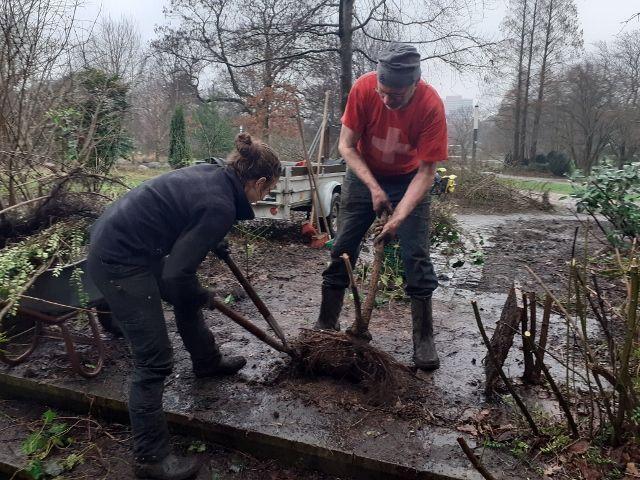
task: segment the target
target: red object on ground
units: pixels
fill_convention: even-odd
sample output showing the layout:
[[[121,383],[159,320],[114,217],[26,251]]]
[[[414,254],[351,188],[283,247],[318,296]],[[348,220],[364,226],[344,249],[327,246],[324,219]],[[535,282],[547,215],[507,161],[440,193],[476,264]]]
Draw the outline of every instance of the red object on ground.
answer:
[[[304,236],[310,237],[317,234],[318,233],[315,227],[309,222],[306,222],[302,224],[301,230],[301,234]]]
[[[325,244],[329,241],[329,237],[327,233],[323,233],[314,236],[310,244],[310,247],[315,249],[319,249],[324,248]]]

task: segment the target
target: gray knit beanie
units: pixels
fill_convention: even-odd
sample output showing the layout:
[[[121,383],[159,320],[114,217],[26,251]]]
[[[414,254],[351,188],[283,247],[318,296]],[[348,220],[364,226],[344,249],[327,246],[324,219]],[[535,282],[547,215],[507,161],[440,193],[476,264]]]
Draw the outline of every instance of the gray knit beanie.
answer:
[[[385,86],[392,88],[403,88],[416,83],[421,76],[420,56],[415,47],[411,45],[393,42],[379,55],[377,69],[377,76],[380,83]]]

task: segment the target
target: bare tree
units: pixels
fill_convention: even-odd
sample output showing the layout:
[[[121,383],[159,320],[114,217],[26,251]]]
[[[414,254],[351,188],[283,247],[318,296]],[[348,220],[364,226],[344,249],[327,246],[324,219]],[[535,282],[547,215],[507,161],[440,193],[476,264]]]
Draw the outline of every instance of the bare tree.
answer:
[[[522,87],[524,79],[525,44],[527,33],[528,10],[529,4],[528,0],[514,0],[511,5],[512,16],[506,18],[504,26],[506,30],[517,38],[518,44],[516,75],[517,80],[515,88],[512,90],[514,97],[514,111],[513,116],[514,120],[512,153],[511,160],[512,164],[519,164],[522,160],[519,158],[520,150],[521,135],[522,105],[523,101],[522,94]]]
[[[176,63],[176,59],[167,55],[156,54],[148,59],[137,81],[132,87],[131,101],[132,105],[132,120],[129,126],[137,140],[138,146],[145,154],[151,154],[155,161],[159,161],[167,152],[169,145],[169,128],[171,116],[177,105],[183,105],[188,113],[192,111],[195,106],[201,102],[189,76]]]
[[[582,48],[582,37],[577,21],[578,16],[574,0],[511,0],[509,8],[509,12],[503,23],[503,29],[510,42],[517,42],[518,48],[502,58],[503,68],[497,73],[510,80],[512,86],[508,92],[513,110],[511,160],[514,164],[523,164],[527,158],[534,158],[537,152],[541,120],[545,103],[545,88],[554,69],[561,69],[564,60]],[[537,87],[536,102],[531,101],[529,93]],[[530,107],[533,107],[533,119],[531,119]]]
[[[447,123],[449,135],[449,144],[457,146],[460,156],[461,162],[466,162],[471,153],[473,142],[473,119],[474,111],[473,107],[463,107],[451,112],[447,117]]]
[[[522,117],[520,129],[520,137],[518,145],[519,149],[517,156],[518,162],[525,162],[525,151],[529,101],[529,94],[531,83],[531,69],[534,53],[534,48],[536,36],[538,29],[538,22],[539,0],[533,0],[533,10],[528,34],[529,36],[529,42],[527,56],[527,65],[525,75],[524,90],[522,96]]]
[[[0,135],[0,247],[10,238],[31,234],[59,220],[80,216],[95,216],[106,196],[98,191],[115,159],[131,147],[122,123],[127,107],[127,87],[97,69],[84,69],[75,73],[73,66],[83,45],[83,30],[76,25],[75,17],[78,4],[75,0],[17,0],[0,3]]]
[[[264,117],[263,130],[267,130],[273,106],[262,92],[297,84],[304,78],[309,65],[328,59],[325,69],[339,67],[341,104],[344,105],[353,80],[353,56],[373,61],[366,46],[372,42],[383,43],[395,37],[420,46],[424,54],[422,59],[443,61],[460,70],[484,65],[483,48],[494,44],[474,34],[471,18],[461,14],[476,4],[473,0],[407,0],[400,2],[385,0],[296,1],[292,0],[262,0],[249,4],[235,0],[193,1],[173,0],[167,14],[174,24],[160,29],[163,38],[156,43],[157,48],[177,56],[197,83],[205,69],[218,67],[230,89],[222,88],[211,100],[237,103],[254,115],[257,111],[249,105],[249,100],[261,94],[265,101],[255,103]]]
[[[619,168],[631,161],[640,150],[640,30],[634,31],[621,33],[611,44],[602,43],[598,45],[599,56],[598,60],[607,76],[607,81],[612,87],[611,112],[611,121],[614,127],[609,139],[611,151],[615,155]]]
[[[85,66],[102,70],[108,74],[116,76],[128,84],[132,84],[140,74],[144,65],[144,59],[138,26],[128,18],[123,16],[116,20],[108,16],[101,19],[85,44],[82,53]]]
[[[53,147],[51,123],[47,113],[57,108],[63,101],[70,88],[69,83],[60,80],[69,69],[70,60],[77,45],[73,41],[75,15],[78,4],[75,0],[14,0],[0,3],[0,115],[0,182],[7,193],[7,197],[0,199],[0,210],[7,203],[10,207],[20,201],[32,199],[34,190],[25,183],[49,155]]]
[[[542,27],[543,37],[541,50],[540,65],[538,76],[538,86],[537,99],[534,105],[534,114],[529,153],[529,158],[534,159],[537,153],[538,139],[540,131],[540,124],[544,103],[545,89],[551,70],[559,65],[568,57],[579,50],[583,45],[582,32],[579,28],[577,10],[574,0],[543,0],[542,8],[543,16],[543,23]]]
[[[193,1],[173,0],[167,15],[177,26],[165,26],[159,30],[163,37],[154,44],[156,48],[175,57],[197,86],[202,75],[213,70],[224,86],[215,90],[209,101],[234,102],[261,119],[261,135],[267,137],[271,120],[278,115],[278,98],[285,97],[285,103],[289,103],[287,91],[295,76],[294,66],[299,65],[304,59],[305,54],[322,53],[326,48],[309,49],[310,33],[321,21],[321,12],[325,6],[324,2],[284,0],[260,0],[249,4],[233,0]]]
[[[571,67],[564,78],[562,89],[562,98],[561,111],[563,115],[563,135],[565,143],[578,167],[588,174],[593,166],[597,164],[611,137],[613,127],[611,120],[611,105],[612,87],[602,66],[590,60],[586,60]]]

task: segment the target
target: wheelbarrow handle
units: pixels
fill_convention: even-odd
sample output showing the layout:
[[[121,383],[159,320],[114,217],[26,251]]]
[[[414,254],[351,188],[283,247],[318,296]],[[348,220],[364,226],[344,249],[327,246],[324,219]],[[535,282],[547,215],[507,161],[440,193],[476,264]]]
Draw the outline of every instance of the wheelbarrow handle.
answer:
[[[242,315],[229,307],[223,302],[213,297],[210,302],[212,307],[213,307],[238,324],[262,341],[278,351],[291,355],[292,353],[291,349],[285,344],[279,342],[275,339],[271,337],[265,332]]]
[[[273,316],[264,302],[262,301],[253,287],[233,260],[228,253],[222,257],[222,258],[229,267],[232,272],[249,296],[261,314],[275,333],[285,346],[287,345],[286,338],[282,329]]]

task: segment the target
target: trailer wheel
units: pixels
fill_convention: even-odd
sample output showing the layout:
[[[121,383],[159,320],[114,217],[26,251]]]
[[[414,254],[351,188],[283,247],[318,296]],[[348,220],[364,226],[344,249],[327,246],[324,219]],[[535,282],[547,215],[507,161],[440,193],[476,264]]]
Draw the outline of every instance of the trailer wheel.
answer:
[[[338,222],[340,206],[340,202],[341,196],[340,191],[335,190],[333,193],[331,198],[330,209],[328,214],[327,221],[330,233],[332,237],[336,236],[338,229]]]

